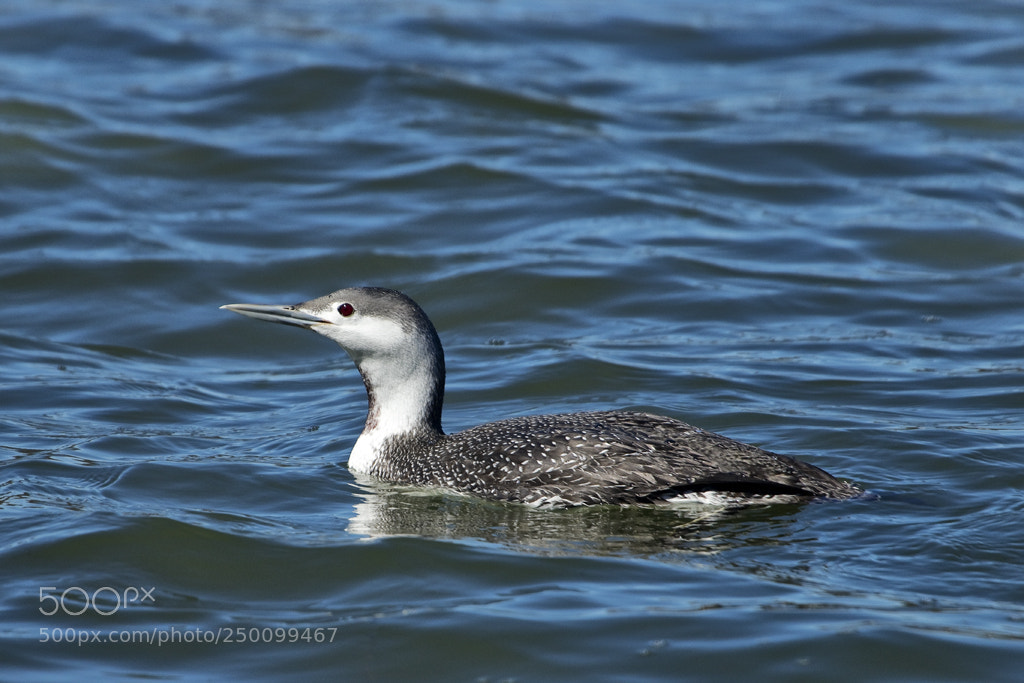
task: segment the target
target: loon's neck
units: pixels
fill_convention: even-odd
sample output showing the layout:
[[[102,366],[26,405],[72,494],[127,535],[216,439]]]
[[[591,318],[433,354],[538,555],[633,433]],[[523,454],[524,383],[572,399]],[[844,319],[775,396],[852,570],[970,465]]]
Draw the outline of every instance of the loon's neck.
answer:
[[[443,435],[441,420],[444,393],[445,371],[443,352],[435,334],[430,338],[424,338],[418,348],[408,349],[401,355],[353,357],[365,384],[368,400],[368,410],[364,428],[352,450],[348,463],[350,469],[357,472],[372,472],[390,442],[415,435],[431,437]]]

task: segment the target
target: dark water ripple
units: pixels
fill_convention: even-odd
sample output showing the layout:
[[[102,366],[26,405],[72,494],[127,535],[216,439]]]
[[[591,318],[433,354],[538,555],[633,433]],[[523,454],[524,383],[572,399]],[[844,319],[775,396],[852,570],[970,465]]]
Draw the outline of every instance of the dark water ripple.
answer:
[[[1013,3],[779,1],[738,6],[709,3],[574,3],[267,3],[245,0],[150,3],[15,0],[0,7],[0,291],[5,292],[0,350],[0,679],[61,680],[81,671],[110,678],[357,678],[372,680],[1016,680],[1024,648],[1022,407],[1024,215],[1024,13]],[[366,410],[362,388],[347,358],[314,335],[247,324],[216,309],[228,301],[296,302],[354,282],[402,287],[424,304],[442,333],[450,371],[445,424],[450,430],[517,413],[616,407],[650,408],[806,459],[868,487],[873,496],[847,504],[722,511],[589,510],[542,512],[359,481],[343,465]],[[41,643],[42,633],[240,633],[272,642]],[[71,587],[64,615],[41,615],[42,595]],[[154,588],[151,603],[117,603],[127,587]]]

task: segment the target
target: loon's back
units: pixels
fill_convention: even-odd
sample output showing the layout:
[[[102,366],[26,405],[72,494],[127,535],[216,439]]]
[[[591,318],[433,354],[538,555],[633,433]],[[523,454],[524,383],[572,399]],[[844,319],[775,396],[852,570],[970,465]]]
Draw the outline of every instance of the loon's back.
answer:
[[[449,435],[395,440],[387,444],[372,474],[387,480],[440,487],[543,507],[560,507],[597,504],[662,504],[686,499],[705,500],[714,495],[721,502],[790,502],[815,497],[848,498],[859,494],[859,490],[812,465],[715,434],[668,417],[641,412],[609,411],[518,417],[482,425]]]

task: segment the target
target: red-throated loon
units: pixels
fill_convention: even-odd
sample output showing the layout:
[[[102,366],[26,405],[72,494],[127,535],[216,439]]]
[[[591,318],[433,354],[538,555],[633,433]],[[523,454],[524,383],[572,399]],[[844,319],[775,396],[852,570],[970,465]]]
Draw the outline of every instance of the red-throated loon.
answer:
[[[252,318],[308,328],[337,342],[351,357],[361,374],[368,396],[368,412],[364,428],[349,456],[349,469],[392,482],[459,491],[493,499],[554,508],[601,504],[662,504],[688,500],[736,503],[793,502],[815,498],[845,499],[861,495],[859,489],[810,464],[709,432],[671,418],[642,412],[613,411],[517,417],[445,435],[441,423],[445,376],[444,351],[432,322],[414,301],[396,290],[368,287],[344,289],[297,305],[232,304],[221,307]]]

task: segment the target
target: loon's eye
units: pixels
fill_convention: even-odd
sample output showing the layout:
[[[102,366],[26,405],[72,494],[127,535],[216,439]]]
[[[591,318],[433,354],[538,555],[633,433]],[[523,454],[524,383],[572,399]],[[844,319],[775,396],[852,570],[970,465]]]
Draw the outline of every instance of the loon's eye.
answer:
[[[354,307],[349,303],[343,303],[337,306],[337,311],[341,316],[346,317],[351,316],[355,311]]]

